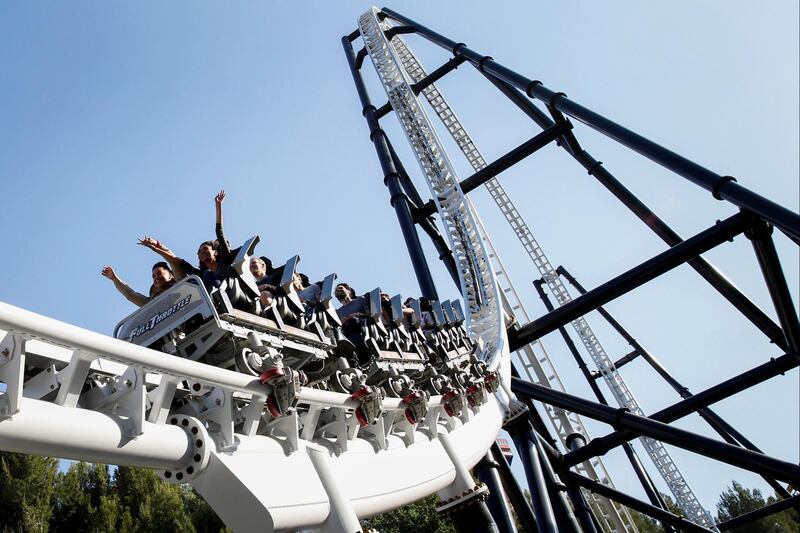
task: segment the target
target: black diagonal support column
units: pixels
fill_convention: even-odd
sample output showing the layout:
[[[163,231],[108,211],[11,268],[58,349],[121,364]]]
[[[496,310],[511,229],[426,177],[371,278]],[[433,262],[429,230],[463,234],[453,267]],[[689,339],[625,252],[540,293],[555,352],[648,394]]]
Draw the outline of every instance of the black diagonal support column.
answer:
[[[748,228],[751,221],[750,217],[740,213],[727,219],[662,253],[636,267],[532,322],[509,334],[510,350],[517,350],[564,325],[578,318],[668,271],[741,233]]]
[[[403,192],[397,170],[392,159],[385,134],[379,125],[376,115],[376,108],[372,105],[361,75],[357,67],[357,62],[350,39],[344,36],[342,42],[348,62],[359,96],[362,106],[362,112],[368,124],[370,132],[370,138],[373,143],[384,174],[384,182],[390,192],[390,201],[395,211],[412,263],[420,287],[421,295],[431,300],[438,300],[437,291],[421,246],[412,215],[408,199]]]
[[[800,239],[800,216],[777,204],[737,184],[734,178],[717,174],[572,101],[563,93],[551,90],[537,80],[532,80],[513,71],[484,55],[469,48],[463,43],[457,43],[390,9],[384,8],[383,13],[411,28],[414,32],[458,56],[463,56],[479,70],[521,90],[530,98],[534,98],[577,120],[712,193],[713,197],[719,200],[726,200],[741,208],[749,209],[768,220],[796,239]]]
[[[617,409],[545,387],[512,378],[512,389],[515,393],[605,422],[624,430],[665,442],[738,467],[795,484],[800,485],[800,466],[715,440],[668,425],[653,419],[632,414],[626,409]]]

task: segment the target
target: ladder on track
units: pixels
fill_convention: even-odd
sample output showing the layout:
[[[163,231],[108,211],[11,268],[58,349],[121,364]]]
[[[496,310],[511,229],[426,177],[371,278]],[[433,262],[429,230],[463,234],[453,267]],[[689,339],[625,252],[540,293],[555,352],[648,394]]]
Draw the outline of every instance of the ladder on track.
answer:
[[[522,217],[499,182],[493,178],[484,184],[510,225],[560,305],[571,301],[571,296]],[[679,505],[690,520],[709,528],[714,528],[714,521],[702,506],[662,443],[642,436],[641,442],[662,477],[669,487]],[[628,408],[635,414],[645,416],[640,406],[598,339],[584,318],[580,317],[571,323],[595,363],[619,405]],[[487,163],[437,88],[433,84],[421,91],[434,111],[442,121],[475,171],[485,168]],[[411,51],[398,35],[391,40],[395,50],[413,82],[418,82],[425,77],[426,73]],[[538,366],[547,362],[552,369],[552,374],[545,374],[546,385],[551,386],[556,383],[563,390],[559,379],[549,379],[549,375],[557,376],[546,354],[542,359],[525,354],[521,359],[530,361],[533,365]],[[510,282],[503,271],[497,278],[499,283],[505,283],[504,294],[513,294],[516,301],[512,306],[522,308],[515,290],[505,290]],[[496,264],[498,256],[494,253]]]

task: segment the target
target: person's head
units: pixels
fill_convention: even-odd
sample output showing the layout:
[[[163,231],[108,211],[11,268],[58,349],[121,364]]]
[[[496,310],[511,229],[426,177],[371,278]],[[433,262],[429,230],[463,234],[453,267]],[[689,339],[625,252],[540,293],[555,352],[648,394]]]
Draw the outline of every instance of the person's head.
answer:
[[[303,285],[302,279],[300,274],[295,272],[294,274],[293,272],[292,284],[295,290],[299,292],[303,290],[304,286]]]
[[[158,262],[152,266],[152,280],[156,290],[160,292],[167,289],[175,280],[173,273],[169,266],[166,262]]]
[[[307,275],[303,273],[299,273],[299,277],[300,277],[303,288],[307,288],[311,285],[310,280]]]
[[[381,302],[390,302],[391,300],[391,298],[389,294],[385,293],[381,293],[380,296]]]
[[[340,301],[347,299],[352,299],[356,298],[356,294],[354,290],[346,283],[339,283],[336,287],[334,292],[334,296]]]
[[[201,243],[197,252],[200,269],[210,269],[217,264],[216,263],[218,250],[218,245],[216,241],[206,241]]]
[[[257,280],[263,279],[267,274],[267,267],[265,263],[262,258],[258,257],[254,257],[250,259],[249,268],[250,271]]]

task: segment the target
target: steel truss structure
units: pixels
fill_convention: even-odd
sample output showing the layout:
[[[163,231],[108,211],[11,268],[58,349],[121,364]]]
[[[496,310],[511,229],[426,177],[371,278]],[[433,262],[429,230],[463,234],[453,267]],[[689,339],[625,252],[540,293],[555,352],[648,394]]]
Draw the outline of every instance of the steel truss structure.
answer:
[[[800,216],[739,185],[734,178],[716,174],[575,103],[564,94],[514,72],[499,63],[392,10],[374,8],[359,19],[359,29],[342,39],[369,128],[423,294],[436,297],[426,260],[417,240],[416,224],[427,233],[452,276],[461,288],[486,265],[462,254],[451,237],[450,245],[442,238],[433,215],[439,212],[446,234],[475,242],[479,234],[484,242],[499,284],[506,313],[520,323],[508,331],[510,349],[518,352],[532,383],[514,377],[510,388],[523,400],[543,403],[564,450],[559,451],[533,404],[512,411],[505,422],[523,460],[533,500],[531,509],[519,496],[519,489],[496,450],[483,461],[483,470],[498,469],[503,483],[490,503],[500,529],[508,528],[502,493],[504,487],[526,528],[547,531],[635,530],[623,505],[660,520],[667,530],[723,531],[798,504],[799,495],[789,492],[800,485],[800,467],[766,455],[708,406],[800,365],[800,325],[771,235],[774,227],[800,245]],[[552,142],[556,142],[669,246],[668,250],[587,292],[562,266],[554,269],[495,176]],[[694,395],[602,307],[607,303],[686,262],[772,342],[784,351],[784,355]],[[570,119],[575,119],[710,192],[715,199],[735,204],[741,212],[684,240],[578,144]],[[472,65],[543,131],[488,165],[434,83],[464,63]],[[776,504],[718,525],[700,504],[664,447],[666,443],[761,474],[781,498]],[[460,189],[464,195],[484,184],[531,257],[541,277],[535,285],[550,312],[530,321],[497,253],[470,203],[458,205],[463,220],[470,220],[470,227],[455,227],[442,205],[448,203],[448,191]],[[700,255],[741,234],[751,241],[779,320],[775,323]],[[678,403],[646,417],[618,370],[638,357],[643,359],[683,398]],[[596,396],[596,402],[566,394],[539,338],[558,329]],[[425,202],[417,191],[379,121],[393,111],[397,115],[431,189],[432,201]],[[616,446],[623,447],[650,501],[646,503],[614,489],[598,458]],[[455,172],[418,100],[422,94],[474,169],[474,174],[454,184]],[[634,351],[614,361],[605,351],[583,316],[595,309],[631,346]],[[628,442],[638,437],[689,520],[670,513]],[[428,75],[401,36],[413,33],[450,52],[453,57]],[[369,56],[389,97],[385,105],[373,106],[359,72]],[[696,411],[725,442],[718,441],[668,425],[672,422]],[[609,423],[616,432],[590,440],[577,415]],[[571,323],[597,368],[591,372],[564,327]],[[610,406],[595,382],[603,377],[619,407]],[[574,286],[581,295],[573,299],[561,278]],[[361,36],[366,46],[356,53],[352,45]],[[547,287],[559,305],[554,308],[543,288]],[[535,356],[532,346],[538,346],[544,356]]]

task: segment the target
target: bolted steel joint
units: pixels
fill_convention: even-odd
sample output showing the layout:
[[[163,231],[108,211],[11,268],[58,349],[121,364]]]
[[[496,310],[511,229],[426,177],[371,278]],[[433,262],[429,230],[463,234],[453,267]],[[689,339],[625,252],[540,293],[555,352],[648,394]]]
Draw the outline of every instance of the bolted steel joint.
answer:
[[[214,444],[202,422],[196,418],[184,415],[174,414],[168,419],[168,423],[180,427],[186,432],[191,444],[187,456],[182,463],[169,470],[159,471],[159,477],[169,482],[176,483],[184,483],[190,481],[206,468],[210,460],[211,448]]]

